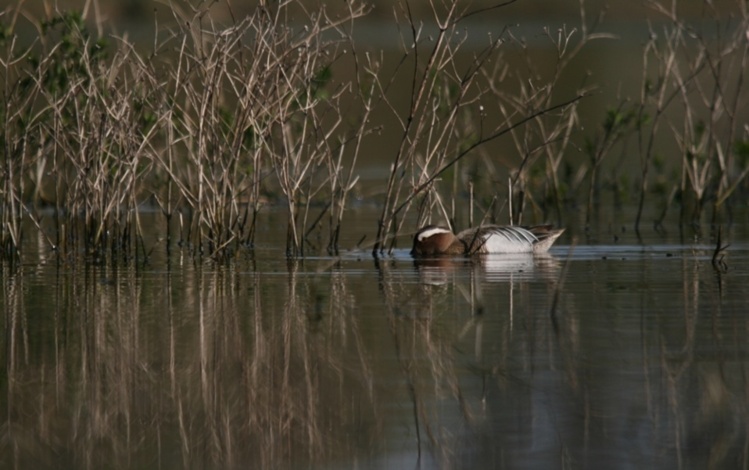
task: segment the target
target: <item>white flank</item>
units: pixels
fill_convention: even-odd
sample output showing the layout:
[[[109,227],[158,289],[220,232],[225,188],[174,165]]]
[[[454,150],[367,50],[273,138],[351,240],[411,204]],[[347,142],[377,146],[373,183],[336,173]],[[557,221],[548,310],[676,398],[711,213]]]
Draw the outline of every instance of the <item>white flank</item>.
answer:
[[[538,240],[536,236],[531,232],[520,227],[501,227],[483,234],[483,247],[481,251],[487,253],[528,253],[533,251],[533,246]]]
[[[424,231],[418,234],[417,239],[420,243],[421,242],[430,237],[434,235],[448,233],[452,233],[448,230],[440,227],[435,227]]]

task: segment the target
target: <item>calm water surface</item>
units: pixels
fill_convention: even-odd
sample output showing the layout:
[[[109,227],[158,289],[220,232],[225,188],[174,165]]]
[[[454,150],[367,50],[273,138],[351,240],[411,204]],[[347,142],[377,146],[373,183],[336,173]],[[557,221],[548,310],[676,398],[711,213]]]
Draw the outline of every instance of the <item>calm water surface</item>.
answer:
[[[733,233],[724,272],[713,268],[709,242],[681,243],[662,237],[642,245],[627,232],[614,238],[604,233],[588,244],[566,237],[548,256],[442,260],[415,263],[404,249],[376,263],[367,252],[345,251],[341,257],[286,261],[281,248],[268,243],[228,264],[196,263],[177,252],[168,260],[156,250],[149,265],[94,266],[26,256],[20,269],[2,266],[2,363],[0,468],[664,468],[745,468],[749,464],[748,367],[749,245]]]

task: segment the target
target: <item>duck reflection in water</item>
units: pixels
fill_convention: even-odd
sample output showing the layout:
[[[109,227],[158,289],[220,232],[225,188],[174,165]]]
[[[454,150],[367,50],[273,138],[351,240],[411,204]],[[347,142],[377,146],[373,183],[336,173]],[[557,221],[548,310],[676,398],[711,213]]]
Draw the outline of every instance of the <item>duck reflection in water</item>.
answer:
[[[548,253],[537,255],[520,253],[509,255],[496,255],[488,254],[470,258],[452,257],[414,258],[414,265],[418,271],[421,283],[433,285],[441,285],[479,274],[484,281],[495,282],[542,280],[552,281],[558,278],[560,266],[559,260],[554,256]]]

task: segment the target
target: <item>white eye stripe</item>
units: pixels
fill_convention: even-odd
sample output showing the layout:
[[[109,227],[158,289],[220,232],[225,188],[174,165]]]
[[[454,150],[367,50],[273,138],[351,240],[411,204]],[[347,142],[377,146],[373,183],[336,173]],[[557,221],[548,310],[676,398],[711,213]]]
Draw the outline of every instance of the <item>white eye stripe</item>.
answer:
[[[424,231],[418,234],[417,239],[420,243],[421,242],[430,237],[439,234],[452,233],[448,230],[440,227],[435,227]]]

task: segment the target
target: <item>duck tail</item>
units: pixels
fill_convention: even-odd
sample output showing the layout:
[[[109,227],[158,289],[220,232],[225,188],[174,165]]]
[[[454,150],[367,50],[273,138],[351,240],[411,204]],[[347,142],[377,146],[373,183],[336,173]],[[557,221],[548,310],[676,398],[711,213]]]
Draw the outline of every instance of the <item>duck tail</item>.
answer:
[[[534,252],[539,253],[547,252],[557,239],[565,230],[564,228],[560,229],[556,229],[551,225],[539,225],[528,228],[539,240],[534,245]]]

